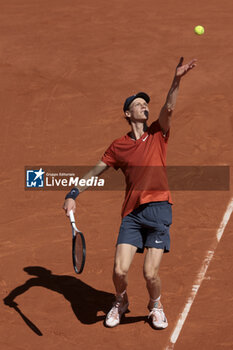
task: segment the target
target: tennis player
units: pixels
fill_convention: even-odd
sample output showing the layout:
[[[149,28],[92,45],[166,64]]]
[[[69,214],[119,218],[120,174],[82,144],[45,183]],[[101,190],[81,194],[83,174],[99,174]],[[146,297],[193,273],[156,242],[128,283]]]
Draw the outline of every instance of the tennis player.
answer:
[[[136,252],[142,252],[146,248],[143,270],[149,297],[148,308],[153,327],[157,329],[165,329],[168,325],[161,301],[161,284],[158,272],[163,254],[170,251],[170,238],[169,229],[172,222],[172,202],[170,193],[168,188],[166,172],[164,171],[166,164],[166,156],[172,113],[176,103],[179,86],[181,78],[196,66],[196,58],[184,65],[182,56],[175,71],[175,75],[165,103],[160,111],[159,118],[148,127],[147,123],[149,116],[149,106],[150,98],[145,92],[140,92],[127,98],[123,106],[125,117],[131,127],[131,131],[111,144],[97,164],[84,178],[88,179],[92,176],[98,176],[109,167],[120,168],[126,177],[126,189],[125,198],[122,208],[122,220],[117,241],[113,273],[113,281],[116,292],[115,301],[106,317],[105,324],[109,327],[114,327],[119,324],[122,316],[127,310],[129,305],[127,293],[128,273],[131,264]],[[84,191],[87,187],[74,188],[67,194],[63,208],[68,216],[71,209],[75,211],[75,200],[80,192]]]

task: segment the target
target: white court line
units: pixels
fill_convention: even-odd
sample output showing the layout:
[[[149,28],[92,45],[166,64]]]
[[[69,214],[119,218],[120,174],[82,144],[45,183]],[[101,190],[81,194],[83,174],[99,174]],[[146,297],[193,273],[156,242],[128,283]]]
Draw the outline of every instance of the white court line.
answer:
[[[213,246],[213,250],[208,251],[205,257],[200,270],[198,274],[194,284],[193,284],[191,293],[180,316],[172,333],[170,337],[169,343],[165,350],[172,350],[178,338],[186,319],[199,289],[204,278],[210,263],[213,257],[218,244],[221,239],[224,232],[226,226],[230,218],[233,211],[233,197],[229,203],[225,212],[223,218],[217,231],[216,237],[217,241],[214,242]]]
[[[227,209],[225,213],[222,221],[217,232],[217,241],[219,242],[222,236],[226,226],[229,220],[233,210],[233,198],[232,198],[228,205]]]

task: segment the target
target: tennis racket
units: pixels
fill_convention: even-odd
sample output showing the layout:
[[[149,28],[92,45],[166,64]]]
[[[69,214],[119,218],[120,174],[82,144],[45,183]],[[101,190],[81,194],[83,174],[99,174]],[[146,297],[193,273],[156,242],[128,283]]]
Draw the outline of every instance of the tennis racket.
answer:
[[[82,232],[77,229],[75,222],[74,214],[72,210],[70,212],[70,220],[72,228],[72,257],[74,269],[77,274],[81,274],[83,270],[85,264],[86,252],[86,247],[84,235],[83,236]]]

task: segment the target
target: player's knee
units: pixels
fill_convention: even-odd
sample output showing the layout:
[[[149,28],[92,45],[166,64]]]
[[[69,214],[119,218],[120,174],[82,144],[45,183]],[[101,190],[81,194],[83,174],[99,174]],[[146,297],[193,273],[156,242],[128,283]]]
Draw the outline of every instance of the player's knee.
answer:
[[[145,280],[148,281],[155,281],[159,278],[158,275],[158,268],[153,268],[155,269],[144,269],[143,273],[144,275]]]
[[[128,271],[128,269],[126,265],[122,264],[115,264],[114,269],[114,274],[118,276],[119,277],[125,277],[127,275]]]

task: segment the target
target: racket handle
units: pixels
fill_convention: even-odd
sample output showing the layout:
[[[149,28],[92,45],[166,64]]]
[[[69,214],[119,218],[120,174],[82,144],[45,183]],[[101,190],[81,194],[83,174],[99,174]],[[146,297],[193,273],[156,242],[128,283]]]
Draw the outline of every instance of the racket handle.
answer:
[[[71,223],[75,223],[75,220],[73,210],[70,210],[69,217],[70,217],[70,221]]]

